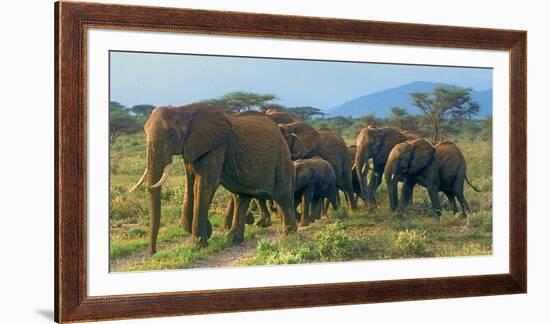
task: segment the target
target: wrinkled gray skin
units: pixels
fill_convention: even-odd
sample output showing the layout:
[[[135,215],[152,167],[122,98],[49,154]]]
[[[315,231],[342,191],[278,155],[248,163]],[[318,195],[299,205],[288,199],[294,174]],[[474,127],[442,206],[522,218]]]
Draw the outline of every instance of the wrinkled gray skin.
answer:
[[[410,203],[415,184],[419,184],[427,189],[433,209],[437,216],[441,216],[441,205],[438,194],[441,190],[448,197],[453,213],[458,213],[455,197],[459,202],[462,209],[462,216],[466,218],[470,208],[464,197],[464,180],[475,190],[480,191],[470,184],[466,176],[466,162],[459,148],[453,142],[443,142],[433,146],[424,139],[417,139],[398,144],[391,151],[384,173],[388,191],[391,210],[396,210],[401,214]],[[399,201],[397,197],[397,185],[400,180],[404,182]]]
[[[360,184],[362,195],[367,197],[368,202],[372,205],[376,205],[376,191],[381,183],[386,163],[389,155],[394,146],[407,140],[420,138],[419,134],[409,131],[401,132],[398,128],[388,127],[377,128],[372,126],[361,129],[356,141],[357,147],[355,158],[355,171]],[[367,187],[366,178],[370,169],[369,162],[372,158],[373,164],[373,169]]]
[[[145,125],[145,132],[147,136],[147,167],[142,178],[132,190],[142,184],[148,178],[151,208],[149,249],[151,253],[155,253],[161,214],[161,204],[160,193],[162,184],[165,180],[174,155],[181,155],[184,159],[186,175],[186,190],[183,204],[182,221],[184,228],[200,246],[205,245],[212,232],[212,228],[208,219],[208,209],[219,183],[235,195],[235,207],[230,233],[235,242],[243,241],[245,215],[250,201],[253,197],[276,200],[283,219],[283,233],[296,231],[296,220],[292,210],[294,189],[294,170],[289,151],[278,127],[262,113],[246,113],[227,115],[219,108],[205,104],[193,104],[180,107],[158,107],[154,109]]]
[[[316,219],[320,219],[323,199],[327,198],[332,205],[334,210],[339,208],[337,197],[338,191],[336,184],[336,177],[331,165],[326,161],[319,157],[315,157],[307,159],[301,159],[294,161],[296,175],[294,200],[295,208],[301,203],[301,213],[300,226],[307,226]]]

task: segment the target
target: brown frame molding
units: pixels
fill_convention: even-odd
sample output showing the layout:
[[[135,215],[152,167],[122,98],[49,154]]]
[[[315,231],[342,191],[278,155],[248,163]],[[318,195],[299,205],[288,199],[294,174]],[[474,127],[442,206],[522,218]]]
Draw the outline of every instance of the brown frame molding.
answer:
[[[350,304],[523,293],[527,292],[527,169],[526,136],[527,98],[526,31],[505,30],[337,19],[137,6],[111,5],[91,3],[57,2],[55,6],[55,321],[61,322],[153,317],[225,312]],[[86,173],[87,167],[86,134],[86,33],[88,28],[137,30],[320,40],[479,49],[506,50],[510,55],[510,273],[478,276],[378,281],[312,285],[130,295],[88,297],[86,282]]]

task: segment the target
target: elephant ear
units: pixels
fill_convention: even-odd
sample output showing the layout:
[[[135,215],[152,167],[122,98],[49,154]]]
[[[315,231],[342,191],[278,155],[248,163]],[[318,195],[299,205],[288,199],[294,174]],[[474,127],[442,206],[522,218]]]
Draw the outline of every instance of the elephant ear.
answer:
[[[288,129],[292,130],[292,133],[299,137],[302,143],[302,156],[306,156],[310,153],[318,148],[320,143],[320,134],[313,128],[307,124],[302,122],[292,123],[287,125]]]
[[[214,107],[204,106],[195,110],[192,114],[189,132],[184,145],[183,155],[186,162],[190,163],[196,160],[208,152],[225,142],[232,131],[232,125],[220,109]]]
[[[411,159],[408,172],[410,174],[415,174],[419,173],[430,164],[432,160],[435,153],[435,149],[429,142],[424,139],[419,139],[410,141],[410,145],[412,145],[413,149],[411,155]]]

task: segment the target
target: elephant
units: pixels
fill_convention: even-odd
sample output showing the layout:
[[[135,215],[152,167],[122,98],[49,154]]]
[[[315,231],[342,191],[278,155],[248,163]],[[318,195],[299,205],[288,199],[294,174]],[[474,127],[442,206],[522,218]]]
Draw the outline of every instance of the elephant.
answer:
[[[352,159],[350,158],[347,146],[342,138],[335,132],[328,128],[323,128],[315,129],[303,122],[295,122],[288,124],[279,124],[281,131],[287,142],[293,160],[310,158],[315,156],[319,156],[328,162],[332,167],[336,176],[336,182],[338,189],[343,191],[346,198],[348,209],[355,210],[357,206],[353,192],[352,177]]]
[[[186,188],[182,211],[182,221],[184,230],[192,234],[192,240],[200,246],[205,246],[212,232],[212,227],[208,219],[208,210],[216,189],[220,184],[235,195],[235,209],[229,234],[235,243],[244,240],[244,222],[249,203],[253,197],[275,200],[279,207],[279,212],[283,219],[283,233],[296,232],[297,226],[293,211],[294,177],[294,169],[286,141],[276,124],[260,112],[248,112],[226,115],[221,108],[211,104],[197,103],[184,106],[167,106],[155,107],[144,126],[147,139],[147,148],[146,153],[147,165],[143,175],[138,182],[130,191],[134,191],[148,179],[150,198],[150,221],[149,250],[152,254],[156,253],[156,243],[161,219],[161,188],[167,178],[174,154],[183,156],[186,175]]]
[[[292,113],[279,111],[274,109],[269,109],[265,111],[265,114],[275,122],[275,123],[280,124],[286,124],[296,122],[302,122],[302,119]]]
[[[466,218],[470,208],[464,196],[464,180],[476,191],[480,191],[469,182],[466,173],[467,165],[464,157],[457,145],[446,140],[434,146],[425,139],[415,139],[398,144],[392,149],[384,171],[385,180],[387,185],[391,210],[402,213],[411,201],[411,196],[415,185],[418,184],[427,188],[433,209],[437,216],[441,216],[441,205],[438,194],[441,190],[448,197],[453,213],[458,213],[455,197],[459,202],[462,209],[462,216]],[[397,197],[397,185],[400,180],[404,182],[399,201]]]
[[[353,191],[356,196],[365,202],[366,202],[366,198],[363,194],[361,190],[360,182],[355,169],[355,164],[352,168],[352,181]],[[348,150],[350,157],[351,160],[354,160],[356,155],[357,147],[356,145],[348,145]]]
[[[378,128],[370,125],[366,128],[361,129],[356,141],[357,145],[357,151],[355,157],[355,169],[361,190],[363,196],[367,197],[368,202],[373,205],[376,205],[376,191],[382,180],[382,176],[389,154],[394,146],[407,140],[420,138],[420,134],[410,131],[401,132],[398,128],[386,127]],[[373,159],[373,169],[367,186],[365,182],[369,171],[369,159]]]
[[[339,204],[337,199],[338,191],[336,184],[336,177],[332,166],[325,160],[317,156],[307,159],[301,159],[294,161],[295,173],[296,173],[295,184],[295,192],[294,197],[295,209],[301,201],[301,213],[300,226],[306,226],[316,219],[320,219],[323,199],[326,198],[330,201],[334,210],[339,209]]]

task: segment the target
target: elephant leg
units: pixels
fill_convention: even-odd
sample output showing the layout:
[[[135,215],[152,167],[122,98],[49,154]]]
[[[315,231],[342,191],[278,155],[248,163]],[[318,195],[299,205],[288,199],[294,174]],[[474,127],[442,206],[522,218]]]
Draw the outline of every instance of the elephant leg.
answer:
[[[207,180],[208,176],[195,179],[194,187],[195,195],[192,228],[192,239],[200,246],[206,246],[208,238],[212,235],[212,227],[208,219],[208,210],[217,186],[212,184],[211,182]]]
[[[185,163],[186,180],[186,184],[185,193],[183,201],[182,214],[182,223],[184,231],[191,234],[192,232],[193,210],[194,192],[193,188],[195,179],[195,174],[193,173],[191,165]]]
[[[345,194],[349,202],[349,208],[352,212],[353,211],[357,209],[357,202],[353,193],[353,189],[351,187]]]
[[[462,212],[462,217],[467,218],[467,213],[471,212],[470,211],[469,205],[465,199],[464,195],[461,191],[460,193],[456,193],[456,196],[461,206]]]
[[[449,203],[450,206],[453,213],[453,214],[457,214],[458,212],[458,206],[457,208],[455,197],[453,192],[449,191],[445,191],[444,193],[445,193],[448,199]]]
[[[293,209],[296,221],[299,221],[301,217],[301,212],[298,212],[297,209],[299,205],[300,205],[302,200],[302,196],[303,192],[296,192],[294,195],[293,205]]]
[[[408,179],[406,179],[403,185],[403,187],[401,192],[402,198],[401,196],[402,204],[402,208],[403,210],[411,204],[412,200],[412,196],[415,184],[412,180]]]
[[[249,206],[251,200],[251,196],[240,194],[235,194],[235,207],[232,225],[229,234],[232,237],[233,243],[240,243],[244,241],[245,219]]]
[[[310,216],[311,223],[312,222],[316,221],[314,220],[319,220],[321,217],[321,212],[324,199],[320,197],[314,197],[312,200]]]
[[[307,226],[309,225],[310,217],[310,211],[313,195],[313,190],[314,189],[309,186],[307,187],[302,197],[301,216],[300,225],[303,226]]]
[[[222,223],[223,227],[226,230],[230,230],[233,219],[235,202],[234,201],[234,194],[231,193],[228,201],[224,216]]]
[[[294,213],[295,209],[292,209],[294,206],[292,202],[293,201],[292,196],[287,197],[283,197],[279,198],[276,202],[278,206],[278,212],[282,220],[283,226],[283,234],[287,234],[291,232],[296,232],[297,226],[296,219]]]
[[[266,201],[262,199],[257,199],[257,202],[260,213],[260,218],[257,222],[256,225],[263,227],[267,227],[271,224],[270,215],[271,217],[270,212],[268,208],[267,209]]]
[[[441,216],[441,206],[437,188],[436,186],[430,186],[426,189],[428,189],[428,193],[432,204],[432,207],[434,211],[438,217]]]
[[[367,191],[367,198],[370,204],[376,205],[375,196],[375,195],[374,191],[376,186],[377,179],[376,172],[371,172],[370,178],[368,182]]]
[[[337,198],[338,198],[338,191],[335,187],[334,189],[330,190],[327,198],[330,203],[332,206],[333,210],[335,210],[335,211],[340,208],[340,204]]]
[[[329,202],[326,200],[322,199],[321,202],[321,215],[323,216],[327,216],[328,210],[330,206],[329,207]]]
[[[206,246],[208,238],[212,235],[212,226],[208,219],[208,212],[211,202],[219,184],[222,167],[223,157],[225,153],[225,149],[221,147],[212,151],[205,156],[197,163],[193,165],[193,169],[202,176],[195,177],[193,187],[194,195],[193,210],[192,233],[192,240],[200,246]]]
[[[464,194],[464,180],[465,176],[461,174],[458,174],[453,187],[453,192],[460,204],[462,209],[462,217],[467,218],[467,213],[471,212],[470,211],[469,205],[465,199]]]
[[[368,198],[370,203],[371,203],[376,206],[376,192],[382,181],[382,174],[384,173],[384,169],[385,165],[383,164],[375,164],[374,167],[369,183],[369,194]]]

